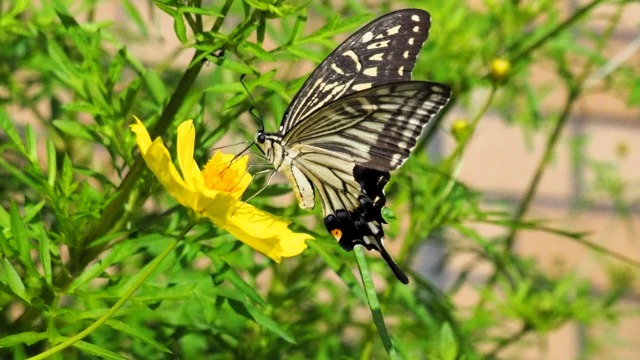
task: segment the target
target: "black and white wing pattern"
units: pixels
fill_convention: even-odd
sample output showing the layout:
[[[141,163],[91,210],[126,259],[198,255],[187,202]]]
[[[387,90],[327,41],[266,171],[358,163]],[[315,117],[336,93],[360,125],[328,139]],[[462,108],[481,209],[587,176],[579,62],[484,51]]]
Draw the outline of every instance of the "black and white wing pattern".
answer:
[[[423,44],[428,37],[430,26],[430,16],[427,11],[415,9],[408,9],[390,13],[379,18],[364,26],[340,45],[315,69],[295,96],[284,115],[279,131],[282,134],[288,132],[292,127],[324,106],[344,96],[382,84],[410,80],[412,71]]]
[[[288,108],[278,133],[266,133],[261,129],[256,135],[256,142],[277,170],[282,171],[290,181],[300,206],[306,209],[314,208],[316,190],[321,200],[326,227],[344,249],[350,251],[357,245],[379,251],[398,279],[405,284],[409,281],[407,276],[394,261],[383,246],[384,234],[382,224],[386,223],[381,213],[386,201],[383,190],[390,178],[389,171],[397,169],[406,161],[428,121],[446,105],[451,95],[448,85],[433,82],[410,81],[411,73],[422,45],[428,35],[431,16],[424,10],[409,9],[394,12],[374,20],[350,37],[322,62],[305,83]]]

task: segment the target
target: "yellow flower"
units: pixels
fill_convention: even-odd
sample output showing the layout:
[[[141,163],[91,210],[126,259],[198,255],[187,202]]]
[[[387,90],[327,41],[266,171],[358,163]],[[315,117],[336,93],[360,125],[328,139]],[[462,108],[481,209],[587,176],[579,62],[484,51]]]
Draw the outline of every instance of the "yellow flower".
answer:
[[[177,157],[182,177],[173,164],[170,154],[159,137],[152,142],[149,133],[140,120],[136,118],[136,124],[131,125],[131,129],[136,135],[136,141],[144,160],[163,186],[180,204],[193,210],[200,216],[208,217],[216,226],[224,229],[241,241],[277,262],[283,257],[290,257],[300,254],[306,247],[305,241],[313,238],[307,234],[293,232],[287,228],[290,222],[241,201],[240,198],[251,181],[251,176],[246,171],[248,156],[242,156],[231,162],[234,156],[217,151],[201,171],[193,158],[195,133],[192,121],[183,122],[178,128],[177,141]]]

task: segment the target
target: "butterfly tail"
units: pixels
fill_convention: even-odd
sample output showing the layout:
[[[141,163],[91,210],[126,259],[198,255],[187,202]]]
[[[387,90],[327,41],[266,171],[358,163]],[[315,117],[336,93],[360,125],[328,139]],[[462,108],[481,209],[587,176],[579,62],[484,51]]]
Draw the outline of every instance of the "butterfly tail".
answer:
[[[395,275],[399,281],[404,284],[408,284],[409,280],[407,276],[403,270],[399,267],[391,256],[382,245],[381,242],[377,248],[381,254],[382,258],[384,259]]]

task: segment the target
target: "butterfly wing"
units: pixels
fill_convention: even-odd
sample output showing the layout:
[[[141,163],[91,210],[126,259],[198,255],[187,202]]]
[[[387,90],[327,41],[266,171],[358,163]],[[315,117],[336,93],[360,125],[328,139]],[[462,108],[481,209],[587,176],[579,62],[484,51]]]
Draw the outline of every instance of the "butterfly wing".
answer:
[[[295,96],[285,113],[279,132],[284,135],[299,122],[328,104],[344,96],[382,84],[409,80],[418,55],[428,36],[430,25],[430,16],[427,11],[415,9],[407,9],[390,13],[377,19],[366,25],[351,36],[333,51],[316,69],[309,77]]]
[[[286,146],[301,144],[311,146],[347,156],[354,163],[364,167],[387,172],[398,168],[406,161],[428,121],[446,105],[451,95],[450,89],[447,85],[431,82],[412,81],[382,85],[350,95],[327,105],[311,117],[300,122],[285,135],[282,142]]]
[[[395,263],[384,247],[383,218],[380,211],[387,201],[383,191],[390,177],[389,171],[397,169],[406,160],[428,121],[446,105],[451,95],[449,87],[443,84],[428,82],[406,82],[386,84],[352,94],[331,103],[294,126],[281,140],[281,144],[292,154],[291,164],[285,171],[299,174],[293,184],[307,183],[307,186],[294,188],[298,197],[313,202],[314,187],[321,199],[326,227],[344,249],[351,250],[357,244],[379,251],[398,279],[404,283],[408,282],[407,276]]]
[[[382,256],[399,280],[405,284],[409,281],[407,276],[395,262],[383,245],[384,235],[382,224],[386,223],[381,215],[381,210],[386,201],[383,190],[390,177],[390,173],[365,168],[355,164],[347,157],[341,154],[307,145],[298,144],[293,147],[303,151],[295,159],[292,168],[301,172],[309,183],[313,184],[321,199],[325,225],[328,230],[345,250],[350,251],[358,244],[365,246],[369,250],[377,250]],[[313,198],[313,188],[306,195]]]

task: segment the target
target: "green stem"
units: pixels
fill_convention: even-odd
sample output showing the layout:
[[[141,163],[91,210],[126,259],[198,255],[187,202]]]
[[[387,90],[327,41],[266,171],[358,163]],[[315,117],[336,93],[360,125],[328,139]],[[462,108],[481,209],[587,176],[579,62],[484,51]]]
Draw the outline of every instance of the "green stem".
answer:
[[[537,166],[524,198],[517,208],[514,218],[515,222],[519,222],[523,218],[531,203],[535,195],[543,174],[552,157],[555,148],[565,126],[571,114],[573,105],[579,96],[588,75],[595,64],[595,60],[591,59],[586,63],[581,72],[575,79],[567,78],[568,96],[565,105],[559,118],[545,147],[545,151]],[[611,20],[607,29],[600,38],[596,48],[596,52],[600,52],[612,34],[620,16],[622,7],[620,7],[616,16]],[[510,251],[515,240],[519,227],[513,226],[507,236],[505,242],[505,251]],[[596,0],[578,11],[582,13],[590,9],[599,2]],[[575,15],[571,18],[579,17],[579,15]],[[570,74],[565,75],[569,78]]]
[[[117,220],[122,217],[122,211],[135,185],[145,169],[144,162],[141,157],[137,157],[134,163],[119,187],[117,195],[105,208],[100,219],[87,235],[83,243],[88,243],[94,239],[98,239],[112,229]],[[154,138],[166,132],[183,103],[205,62],[199,61],[192,65],[183,75],[154,128],[150,130],[150,136]],[[70,269],[73,274],[82,269],[100,253],[104,250],[103,247],[82,247],[82,252],[73,258],[79,261]],[[211,31],[218,32],[223,23],[224,19],[234,0],[227,0],[220,12],[224,15],[216,19]],[[191,63],[202,56],[203,51],[196,51],[192,58]],[[194,32],[202,32],[202,28],[193,28]],[[196,21],[196,26],[201,26],[202,21]],[[222,43],[219,48],[223,47]]]
[[[505,239],[505,246],[503,252],[505,255],[511,251],[518,231],[521,227],[514,225],[521,221],[529,207],[535,195],[543,173],[550,160],[561,133],[568,120],[574,103],[581,93],[582,88],[589,72],[595,63],[595,59],[591,59],[584,67],[580,75],[572,79],[570,72],[566,69],[561,69],[561,73],[566,79],[568,90],[568,96],[565,105],[548,141],[545,147],[545,151],[536,168],[535,174],[530,183],[524,198],[518,207],[512,221],[513,225]],[[610,21],[607,31],[600,37],[596,48],[596,52],[600,52],[612,34],[621,13],[623,7],[619,7],[617,16]],[[601,2],[600,0],[595,0],[577,11],[573,16],[558,27],[559,29],[563,29]],[[501,270],[497,268],[486,283],[485,289],[492,288],[495,284]],[[474,311],[476,313],[482,309],[488,298],[484,295],[475,306]],[[490,354],[493,355],[498,353],[502,349],[511,343],[505,342],[498,345]],[[526,325],[514,337],[520,337],[529,330]],[[578,241],[595,249],[599,249],[599,246],[591,246],[587,241]],[[627,260],[622,257],[615,257],[622,261]],[[536,43],[541,45],[541,40]],[[553,34],[557,34],[556,30]]]
[[[192,220],[183,230],[150,264],[143,269],[138,278],[124,293],[120,298],[109,310],[83,331],[48,350],[28,359],[31,360],[37,360],[44,359],[59,352],[83,339],[111,318],[131,297],[153,273],[167,256],[176,246],[181,239],[187,234],[196,223]]]
[[[487,112],[494,100],[497,89],[494,83],[490,93],[482,107],[474,117],[470,124],[468,133],[465,138],[459,142],[454,150],[443,163],[442,169],[442,173],[447,174],[453,174],[455,170],[458,166],[465,149],[469,142],[480,120]],[[405,262],[407,255],[416,253],[414,247],[418,238],[411,238],[412,240],[408,241],[404,241],[397,257],[399,261]],[[451,176],[447,181],[448,183],[439,194],[439,200],[434,200],[433,204],[441,204],[451,191],[455,184],[455,176]],[[424,230],[424,227],[419,226],[411,220],[410,229],[420,228]],[[410,233],[418,234],[423,237],[424,231],[413,231]],[[423,207],[424,203],[417,206]],[[412,196],[412,198],[417,198],[417,196]],[[412,208],[416,206],[412,204]]]
[[[575,101],[579,94],[579,90],[570,90],[568,98],[561,114],[552,131],[551,135],[547,141],[544,152],[536,167],[534,175],[526,191],[525,196],[518,206],[513,219],[515,223],[519,222],[524,216],[537,192],[537,188],[548,165],[551,160],[558,141],[569,118]],[[507,236],[505,242],[505,250],[510,251],[513,245],[515,237],[519,228],[518,226],[512,226],[510,231]]]
[[[516,55],[509,60],[514,64],[526,57],[533,51],[542,46],[547,41],[553,38],[560,33],[568,28],[585,15],[595,7],[605,0],[593,0],[593,1],[582,7],[572,14],[572,16],[552,29],[535,42],[516,53]]]
[[[365,253],[361,245],[356,245],[353,251],[354,252],[365,290],[370,310],[372,314],[374,322],[384,346],[391,359],[398,359],[398,355],[393,345],[388,333],[375,289],[368,267]]]
[[[516,333],[507,338],[501,339],[495,347],[482,357],[484,358],[489,359],[497,358],[498,353],[505,348],[519,340],[531,331],[533,329],[527,325],[521,327],[521,329]]]

